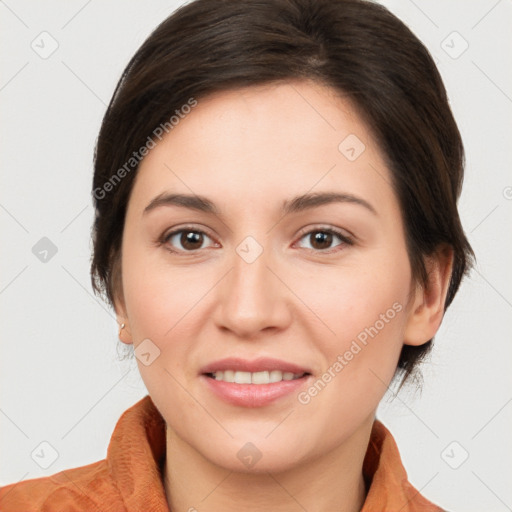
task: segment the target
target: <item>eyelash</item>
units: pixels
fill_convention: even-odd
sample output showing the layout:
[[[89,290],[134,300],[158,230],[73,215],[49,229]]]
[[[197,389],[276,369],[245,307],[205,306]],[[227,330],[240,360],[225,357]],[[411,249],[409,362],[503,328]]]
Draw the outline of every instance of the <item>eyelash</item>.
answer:
[[[334,235],[340,239],[341,243],[338,245],[330,249],[321,250],[306,248],[306,250],[319,254],[331,254],[343,250],[343,246],[350,246],[354,245],[354,239],[351,237],[334,228],[314,228],[300,234],[298,239],[299,241],[309,235],[316,233],[325,233]],[[213,238],[203,230],[190,226],[184,226],[182,228],[163,234],[159,241],[159,245],[165,245],[166,250],[174,254],[181,255],[192,255],[197,253],[200,249],[190,251],[182,250],[174,250],[170,248],[168,242],[174,235],[186,232],[190,232],[204,235],[211,239]]]

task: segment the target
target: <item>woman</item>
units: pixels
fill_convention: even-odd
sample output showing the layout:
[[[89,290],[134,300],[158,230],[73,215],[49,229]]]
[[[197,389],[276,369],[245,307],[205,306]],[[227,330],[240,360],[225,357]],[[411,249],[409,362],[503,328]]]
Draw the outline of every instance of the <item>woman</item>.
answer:
[[[392,379],[408,380],[424,357],[471,262],[472,251],[462,229],[456,205],[463,179],[463,147],[440,77],[428,52],[404,24],[379,5],[361,0],[244,0],[235,2],[197,0],[177,10],[154,31],[128,64],[107,110],[97,142],[93,194],[96,211],[92,273],[94,290],[104,294],[118,315],[120,341],[132,345],[149,395],[123,414],[113,434],[106,460],[0,490],[1,510],[205,511],[254,510],[360,511],[441,511],[410,484],[391,433],[375,418],[377,406]]]

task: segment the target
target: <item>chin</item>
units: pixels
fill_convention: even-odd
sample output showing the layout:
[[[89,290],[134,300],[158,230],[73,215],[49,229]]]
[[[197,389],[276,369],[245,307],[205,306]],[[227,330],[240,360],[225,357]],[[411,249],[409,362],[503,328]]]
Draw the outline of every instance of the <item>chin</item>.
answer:
[[[199,452],[214,465],[236,473],[253,474],[276,473],[291,470],[309,458],[303,443],[296,443],[286,444],[280,441],[259,440],[249,441],[246,437],[228,441],[228,443],[217,443],[204,447],[195,447]],[[302,439],[298,436],[289,436],[289,439]],[[205,448],[205,451],[200,450]]]

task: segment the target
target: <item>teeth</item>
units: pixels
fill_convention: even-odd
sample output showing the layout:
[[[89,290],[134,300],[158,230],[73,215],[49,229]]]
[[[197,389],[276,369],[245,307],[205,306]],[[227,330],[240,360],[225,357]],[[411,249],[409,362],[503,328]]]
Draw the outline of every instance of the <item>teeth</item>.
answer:
[[[294,374],[290,372],[283,372],[278,370],[255,372],[254,373],[241,371],[226,370],[224,371],[217,371],[212,374],[214,379],[226,382],[241,384],[266,384],[278,382],[283,380],[287,381],[296,379],[301,377],[305,374]]]
[[[270,372],[269,377],[270,380],[269,381],[270,383],[279,382],[281,381],[283,376],[282,372],[277,370],[274,370]]]
[[[251,383],[256,384],[265,384],[270,383],[269,371],[263,371],[261,372],[256,372],[252,374]]]
[[[236,371],[235,374],[235,383],[240,384],[251,384],[251,374],[250,372],[246,372]]]

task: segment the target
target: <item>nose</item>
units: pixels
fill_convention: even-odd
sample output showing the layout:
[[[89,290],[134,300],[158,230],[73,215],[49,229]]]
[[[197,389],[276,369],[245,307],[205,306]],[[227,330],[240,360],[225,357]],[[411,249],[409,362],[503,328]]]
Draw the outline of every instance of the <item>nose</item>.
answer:
[[[269,334],[273,331],[277,332],[286,328],[292,319],[291,306],[291,294],[278,275],[277,265],[272,260],[270,251],[264,251],[253,261],[244,258],[242,253],[233,252],[231,271],[219,284],[217,291],[217,303],[214,312],[214,320],[219,329],[230,331],[239,338],[250,339],[256,339],[263,333]]]

